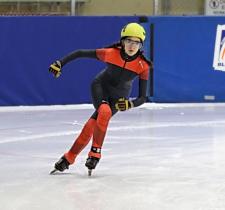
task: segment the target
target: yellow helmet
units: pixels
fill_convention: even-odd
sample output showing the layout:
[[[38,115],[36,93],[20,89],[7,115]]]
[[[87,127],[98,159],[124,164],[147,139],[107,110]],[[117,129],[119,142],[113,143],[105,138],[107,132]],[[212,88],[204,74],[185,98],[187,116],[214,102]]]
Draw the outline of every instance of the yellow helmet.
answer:
[[[144,42],[146,34],[146,33],[144,29],[140,24],[136,23],[130,23],[126,25],[125,25],[122,30],[121,33],[121,38],[129,36],[137,37],[140,38],[142,42]]]

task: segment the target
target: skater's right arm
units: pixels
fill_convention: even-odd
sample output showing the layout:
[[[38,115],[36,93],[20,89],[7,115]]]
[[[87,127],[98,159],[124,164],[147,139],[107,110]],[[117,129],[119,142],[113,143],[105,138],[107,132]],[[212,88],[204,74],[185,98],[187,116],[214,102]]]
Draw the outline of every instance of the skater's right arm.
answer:
[[[78,50],[74,51],[64,57],[63,58],[59,60],[62,66],[63,66],[69,62],[78,58],[86,57],[87,58],[92,58],[97,59],[96,50]]]
[[[63,66],[69,62],[78,58],[82,58],[82,57],[98,59],[97,55],[96,54],[96,50],[76,50],[78,51],[74,51],[62,58],[56,61],[50,65],[49,70],[50,72],[54,74],[55,77],[59,77],[61,74],[61,70]]]

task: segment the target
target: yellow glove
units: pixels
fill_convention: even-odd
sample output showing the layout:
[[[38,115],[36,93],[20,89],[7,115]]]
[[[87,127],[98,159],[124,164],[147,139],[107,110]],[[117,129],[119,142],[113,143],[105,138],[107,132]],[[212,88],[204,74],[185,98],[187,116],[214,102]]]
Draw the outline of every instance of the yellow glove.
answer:
[[[125,111],[129,109],[134,107],[133,102],[128,100],[124,98],[120,98],[115,104],[115,108],[119,111]]]
[[[56,61],[52,64],[51,64],[49,68],[49,72],[53,73],[56,78],[58,78],[61,74],[62,73],[61,70],[61,65],[60,61],[56,60],[58,61]]]

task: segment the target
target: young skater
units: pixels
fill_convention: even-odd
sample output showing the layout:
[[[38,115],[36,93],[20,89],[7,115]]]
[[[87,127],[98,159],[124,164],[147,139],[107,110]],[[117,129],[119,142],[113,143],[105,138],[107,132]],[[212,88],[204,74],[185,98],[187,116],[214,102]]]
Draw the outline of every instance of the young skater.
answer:
[[[120,41],[117,43],[105,48],[92,50],[77,50],[50,65],[49,70],[56,77],[60,77],[62,67],[69,62],[78,58],[85,57],[97,59],[106,63],[107,67],[95,77],[91,85],[91,91],[93,104],[95,108],[95,111],[85,124],[79,136],[75,140],[72,146],[55,164],[55,169],[51,172],[62,171],[69,168],[69,165],[73,164],[77,156],[92,138],[92,145],[85,165],[89,170],[89,175],[91,175],[91,170],[95,168],[101,157],[101,151],[110,119],[114,115],[119,111],[125,111],[131,108],[142,105],[146,100],[146,92],[149,69],[152,63],[145,58],[141,49],[145,39],[146,33],[143,27],[137,23],[129,23],[122,28]],[[138,76],[139,78],[139,94],[137,98],[133,100],[128,99],[132,86],[132,81]]]

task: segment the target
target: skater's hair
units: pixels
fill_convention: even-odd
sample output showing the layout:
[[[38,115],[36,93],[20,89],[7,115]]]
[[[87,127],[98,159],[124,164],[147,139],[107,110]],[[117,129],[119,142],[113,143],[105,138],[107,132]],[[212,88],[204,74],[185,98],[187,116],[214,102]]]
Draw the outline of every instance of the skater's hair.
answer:
[[[114,43],[110,45],[105,47],[106,48],[121,48],[122,47],[122,43],[121,42],[117,42],[115,43]]]
[[[149,64],[150,68],[153,68],[153,62],[145,57],[142,50],[141,52],[140,50],[140,57]]]

